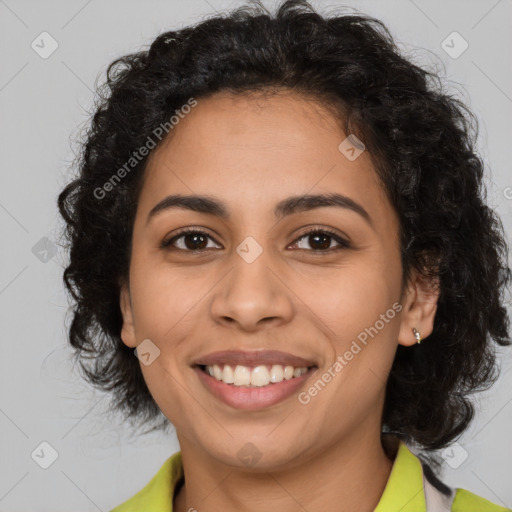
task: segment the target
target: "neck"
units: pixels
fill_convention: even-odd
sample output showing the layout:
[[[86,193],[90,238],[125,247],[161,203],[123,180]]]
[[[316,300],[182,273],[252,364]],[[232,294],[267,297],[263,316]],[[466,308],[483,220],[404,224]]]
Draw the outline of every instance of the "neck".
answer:
[[[344,440],[303,463],[284,470],[257,473],[225,465],[216,461],[205,462],[196,447],[180,439],[185,478],[185,482],[175,497],[173,508],[174,512],[185,512],[196,509],[217,512],[228,510],[238,510],[246,512],[259,512],[263,510],[279,510],[283,512],[295,512],[302,509],[311,512],[330,510],[345,512],[356,510],[363,512],[372,512],[380,501],[389,477],[393,462],[385,453],[379,436]]]

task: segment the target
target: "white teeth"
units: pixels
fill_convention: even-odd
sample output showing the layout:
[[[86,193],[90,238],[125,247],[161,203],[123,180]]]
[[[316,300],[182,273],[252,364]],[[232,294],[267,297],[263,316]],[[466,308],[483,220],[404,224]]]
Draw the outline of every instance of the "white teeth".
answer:
[[[252,370],[251,375],[251,379],[250,383],[254,386],[264,386],[268,385],[270,381],[270,377],[269,370],[264,366],[257,366]]]
[[[206,372],[217,380],[223,381],[224,383],[231,384],[238,386],[260,387],[269,385],[271,383],[277,383],[304,375],[308,371],[308,367],[301,367],[295,368],[292,366],[273,365],[269,368],[264,365],[253,367],[248,367],[241,365],[237,365],[234,370],[230,365],[221,365],[215,364],[212,366],[206,366]]]
[[[216,364],[213,367],[214,377],[218,380],[222,380],[222,376],[223,372],[220,367]]]
[[[270,382],[275,383],[281,382],[283,380],[284,376],[284,371],[282,366],[280,365],[274,365],[271,367],[270,374]]]
[[[291,366],[286,366],[284,369],[284,378],[288,380],[292,378],[294,375],[294,368]]]
[[[234,374],[232,368],[228,365],[224,365],[223,371],[222,374],[222,378],[221,380],[225,383],[231,384],[234,383]]]
[[[238,386],[249,385],[251,380],[251,372],[250,368],[241,365],[237,365],[234,372],[234,384]]]

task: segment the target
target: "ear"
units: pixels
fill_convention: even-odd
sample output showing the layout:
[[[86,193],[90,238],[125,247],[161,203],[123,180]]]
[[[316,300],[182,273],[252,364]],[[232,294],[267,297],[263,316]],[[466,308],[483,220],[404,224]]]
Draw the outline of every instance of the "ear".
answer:
[[[413,327],[418,331],[422,340],[432,333],[439,294],[439,284],[437,280],[433,281],[428,279],[420,274],[417,270],[414,270],[409,281],[406,291],[404,292],[402,317],[398,339],[398,343],[405,346],[413,346],[417,341],[413,332]]]
[[[123,323],[121,333],[121,338],[124,344],[130,347],[136,347],[136,340],[133,319],[132,306],[130,293],[127,284],[123,282],[121,285],[120,296],[120,307],[123,319]]]

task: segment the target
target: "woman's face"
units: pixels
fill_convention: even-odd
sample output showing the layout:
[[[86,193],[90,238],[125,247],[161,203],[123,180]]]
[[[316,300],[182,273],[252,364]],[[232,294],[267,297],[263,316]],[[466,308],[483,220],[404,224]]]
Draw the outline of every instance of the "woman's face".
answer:
[[[379,435],[385,385],[398,343],[411,346],[415,341],[411,328],[421,321],[409,292],[401,298],[401,268],[397,217],[380,186],[368,152],[351,147],[332,116],[318,104],[290,92],[268,98],[222,93],[202,100],[174,127],[169,138],[150,155],[134,223],[129,288],[123,288],[121,303],[124,320],[122,335],[125,345],[138,348],[143,376],[158,406],[175,427],[182,445],[187,444],[223,463],[241,467],[247,464],[246,454],[262,469],[276,468],[300,462],[343,441]],[[228,361],[242,384],[246,375],[261,385],[272,375],[280,381],[252,387],[223,383],[197,367],[197,363],[218,361],[220,371]],[[169,196],[203,196],[223,207],[209,212],[168,205],[151,214],[153,207]],[[309,196],[336,195],[347,197],[346,203],[359,206],[327,205],[304,201]],[[290,356],[306,360],[307,374],[287,379],[285,366],[302,366]],[[249,360],[246,353],[269,351],[285,352]],[[178,236],[184,228],[199,230],[202,234]],[[237,351],[229,355],[207,357],[219,351]],[[275,209],[291,198],[298,198],[286,208]],[[229,381],[229,370],[221,374]],[[166,248],[161,243],[174,239]]]

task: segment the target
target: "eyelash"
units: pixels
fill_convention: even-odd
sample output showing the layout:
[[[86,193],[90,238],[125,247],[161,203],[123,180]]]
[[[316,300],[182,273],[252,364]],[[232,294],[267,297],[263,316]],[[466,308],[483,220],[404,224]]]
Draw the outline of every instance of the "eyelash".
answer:
[[[344,249],[348,249],[352,247],[348,241],[328,229],[313,227],[304,232],[296,238],[292,244],[293,245],[302,239],[312,234],[322,234],[327,235],[340,244],[338,247],[322,250],[308,249],[297,249],[317,253],[328,253],[337,252]],[[169,239],[165,239],[161,242],[160,247],[162,249],[198,253],[209,250],[205,249],[194,250],[171,247],[171,244],[180,238],[189,234],[202,234],[216,242],[212,237],[202,230],[188,228],[190,229],[185,229]]]

